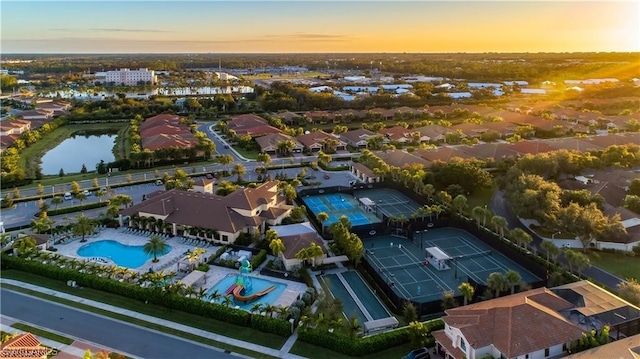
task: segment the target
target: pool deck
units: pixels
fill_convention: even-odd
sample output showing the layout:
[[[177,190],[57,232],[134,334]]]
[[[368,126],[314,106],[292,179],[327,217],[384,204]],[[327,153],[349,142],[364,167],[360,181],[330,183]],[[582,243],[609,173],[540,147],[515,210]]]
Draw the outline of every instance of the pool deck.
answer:
[[[104,229],[95,237],[87,238],[87,242],[82,243],[78,240],[65,244],[56,245],[57,253],[68,257],[88,260],[88,257],[77,256],[77,250],[84,245],[95,242],[105,240],[114,240],[126,245],[138,246],[146,243],[150,237],[127,233],[122,229]],[[177,262],[185,256],[185,252],[192,250],[196,247],[202,248],[201,246],[182,243],[182,237],[173,237],[166,240],[167,244],[171,246],[172,250],[166,255],[159,257],[159,263],[154,263],[150,260],[140,267],[131,269],[142,273],[147,272],[151,268],[157,271],[163,271],[167,273],[172,271],[177,272]],[[282,294],[271,304],[278,306],[289,306],[306,290],[307,286],[303,283],[295,282],[272,277],[262,276],[255,270],[251,275],[255,277],[287,285]],[[199,286],[207,289],[212,287],[229,274],[239,274],[239,271],[234,269],[216,266],[210,266],[210,270],[207,272],[206,281]],[[215,254],[219,246],[212,246],[210,247],[203,247],[208,251],[202,256],[207,257]]]

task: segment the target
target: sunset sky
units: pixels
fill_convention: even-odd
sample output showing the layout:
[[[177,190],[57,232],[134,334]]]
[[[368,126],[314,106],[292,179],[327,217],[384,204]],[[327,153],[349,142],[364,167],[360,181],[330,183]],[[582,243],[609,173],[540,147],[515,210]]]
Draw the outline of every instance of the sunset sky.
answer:
[[[347,52],[563,52],[592,51],[640,51],[640,1],[428,1],[272,1],[194,1],[188,2],[166,1],[3,1],[1,5],[1,53],[176,53],[193,52],[216,53]]]

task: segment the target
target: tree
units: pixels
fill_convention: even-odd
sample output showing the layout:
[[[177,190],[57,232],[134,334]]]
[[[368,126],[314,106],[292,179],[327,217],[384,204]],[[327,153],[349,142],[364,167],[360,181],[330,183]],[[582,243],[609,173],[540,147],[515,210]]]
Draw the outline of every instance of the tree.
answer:
[[[286,250],[285,246],[281,239],[280,238],[276,238],[272,240],[271,240],[269,244],[269,248],[272,250],[272,254],[277,257],[278,256]]]
[[[263,174],[266,174],[267,172],[267,167],[272,161],[271,156],[267,153],[262,153],[258,154],[256,159],[257,161],[262,163],[263,165],[264,170]]]
[[[15,251],[16,251],[18,255],[25,255],[35,250],[36,246],[36,239],[30,236],[26,236],[18,239],[14,242],[13,247]]]
[[[71,187],[72,185],[71,191],[72,195],[76,196],[81,191],[81,187],[79,183],[75,181],[73,181]]]
[[[526,247],[532,240],[531,236],[526,232],[522,229],[518,227],[511,231],[510,234],[511,238],[516,242],[519,247]]]
[[[318,244],[312,242],[308,248],[307,247],[307,252],[308,256],[312,261],[312,267],[315,267],[316,263],[315,262],[316,259],[324,254],[324,252],[321,247],[317,245]]]
[[[65,173],[62,167],[59,171],[59,177],[64,177],[65,175]]]
[[[472,210],[472,215],[475,220],[476,220],[478,228],[480,227],[481,223],[481,222],[485,217],[485,215],[486,211],[484,207],[480,206],[475,206]]]
[[[404,305],[402,313],[404,321],[408,323],[415,321],[418,319],[417,309],[416,308],[411,301],[407,300]]]
[[[458,289],[463,296],[463,305],[465,305],[466,306],[468,302],[472,300],[473,297],[475,292],[475,288],[469,283],[467,282],[463,282],[458,288]]]
[[[51,204],[54,205],[54,209],[57,210],[59,205],[63,203],[64,203],[64,199],[60,196],[54,196],[51,200]]]
[[[98,198],[99,199],[99,203],[101,203],[101,200],[104,195],[106,195],[106,191],[105,191],[101,188],[99,188],[96,192],[95,194]]]
[[[44,186],[40,183],[38,183],[37,188],[37,193],[40,197],[41,196],[44,194]]]
[[[83,215],[78,215],[76,221],[72,226],[72,230],[75,235],[81,236],[81,242],[86,242],[85,236],[90,233],[93,233],[94,229],[94,224],[93,220]]]
[[[86,174],[88,171],[86,166],[83,162],[82,167],[80,173],[82,174]]]
[[[321,164],[326,167],[332,160],[332,156],[322,151],[320,151],[317,153],[318,163]]]
[[[581,276],[582,271],[590,265],[590,261],[586,254],[570,250],[565,250],[565,256],[569,265],[572,271],[574,267],[578,271],[578,275]]]
[[[16,199],[20,198],[20,190],[16,187],[14,187],[12,195],[13,195],[12,199]]]
[[[620,282],[617,286],[618,292],[622,298],[637,306],[640,306],[640,283],[635,278],[629,278],[624,281]]]
[[[319,212],[317,216],[318,221],[320,222],[322,227],[321,230],[321,231],[324,236],[324,230],[326,221],[329,219],[329,215],[325,212]]]
[[[522,278],[521,277],[519,273],[514,270],[511,269],[506,272],[504,277],[508,286],[510,287],[511,294],[514,294],[516,285],[520,284]]]
[[[445,291],[443,294],[443,298],[442,307],[444,310],[456,307],[457,305],[456,300],[455,302],[454,292],[452,291]]]
[[[565,232],[575,234],[583,245],[583,252],[586,252],[593,240],[602,237],[611,223],[597,206],[595,202],[583,207],[575,203],[570,203],[569,205],[560,209],[557,216],[560,228]]]
[[[541,244],[541,248],[545,251],[546,255],[546,259],[548,263],[549,262],[551,257],[555,259],[559,253],[560,249],[553,242],[549,240],[543,240]]]
[[[497,272],[492,272],[487,279],[487,287],[495,292],[495,298],[499,297],[500,293],[506,290],[508,286],[505,276],[501,273]]]
[[[237,181],[238,183],[242,182],[242,177],[246,174],[246,170],[245,166],[240,163],[238,163],[234,165],[232,173],[236,175],[237,175]]]
[[[459,215],[462,215],[464,210],[466,209],[468,205],[466,196],[459,194],[453,200],[452,204],[453,208],[457,211]]]
[[[496,215],[495,215],[490,219],[491,223],[494,227],[496,232],[500,235],[500,239],[504,237],[504,231],[507,227],[508,223],[506,219],[503,217]]]
[[[82,205],[84,200],[88,199],[87,198],[87,196],[84,192],[80,192],[76,194],[75,197],[77,199],[80,201],[80,205]]]
[[[152,235],[145,245],[143,246],[143,250],[145,254],[149,255],[153,255],[154,259],[153,260],[154,264],[158,262],[157,256],[165,254],[167,252],[168,246],[165,240],[161,239],[158,235]]]
[[[224,171],[228,173],[229,172],[228,165],[234,162],[233,156],[226,154],[218,157],[218,162],[223,165],[223,167]]]
[[[428,328],[421,322],[417,321],[409,322],[409,335],[412,347],[423,347],[428,339]]]
[[[628,192],[629,195],[639,196],[640,198],[640,178],[634,178],[629,185]]]

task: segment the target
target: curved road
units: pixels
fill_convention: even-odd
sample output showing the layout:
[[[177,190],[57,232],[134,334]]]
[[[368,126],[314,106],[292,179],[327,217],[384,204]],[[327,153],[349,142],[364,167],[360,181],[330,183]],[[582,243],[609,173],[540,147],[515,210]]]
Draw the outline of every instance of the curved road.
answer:
[[[509,229],[513,229],[518,227],[530,234],[533,240],[529,247],[535,247],[539,252],[543,252],[540,245],[544,239],[532,231],[519,220],[511,211],[507,204],[502,191],[496,191],[491,200],[491,207],[494,213],[503,217],[507,220]],[[607,287],[610,291],[616,291],[618,284],[624,281],[623,279],[616,276],[595,266],[590,266],[582,272],[584,276],[591,278]],[[566,260],[562,254],[557,259],[564,264],[566,264]]]
[[[222,352],[220,349],[191,341],[88,312],[2,288],[0,292],[2,299],[0,309],[1,313],[10,317],[73,336],[140,357],[157,359],[170,358],[213,358],[230,359],[238,357]]]

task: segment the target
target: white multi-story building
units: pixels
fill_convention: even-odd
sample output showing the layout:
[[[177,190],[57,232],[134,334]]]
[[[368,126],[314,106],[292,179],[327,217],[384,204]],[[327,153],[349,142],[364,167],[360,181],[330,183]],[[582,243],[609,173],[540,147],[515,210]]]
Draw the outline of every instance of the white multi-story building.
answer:
[[[127,68],[125,68],[115,71],[107,71],[105,74],[105,83],[109,84],[131,86],[142,84],[157,84],[157,77],[154,71],[146,68],[141,68],[137,70],[131,70]]]

